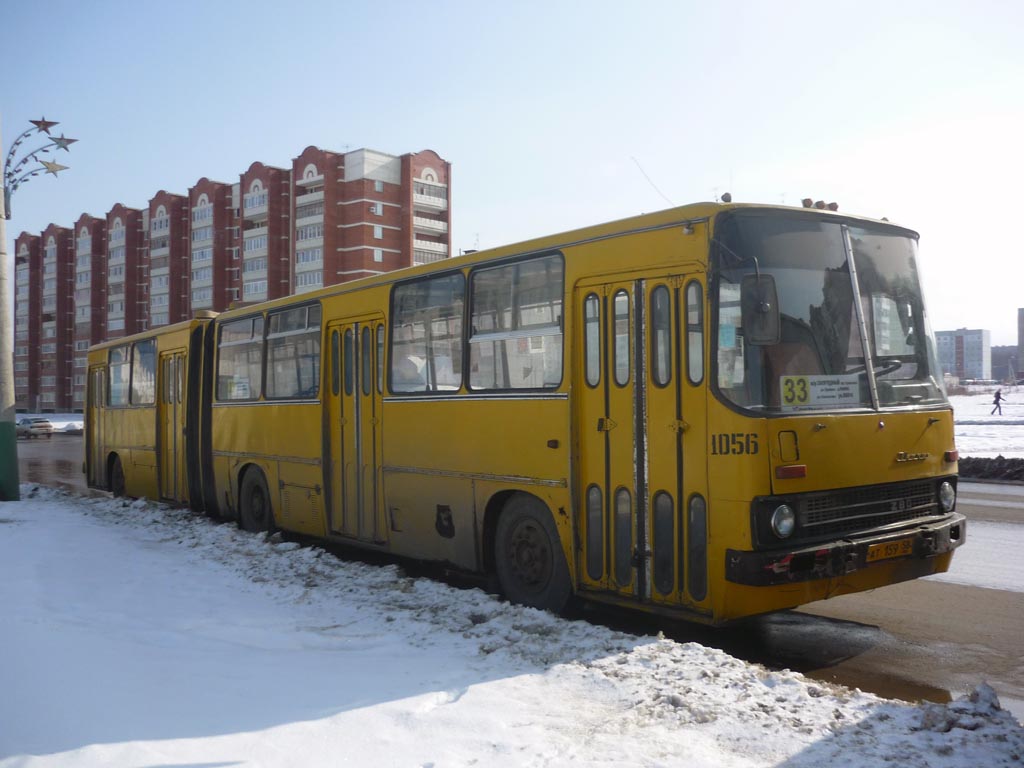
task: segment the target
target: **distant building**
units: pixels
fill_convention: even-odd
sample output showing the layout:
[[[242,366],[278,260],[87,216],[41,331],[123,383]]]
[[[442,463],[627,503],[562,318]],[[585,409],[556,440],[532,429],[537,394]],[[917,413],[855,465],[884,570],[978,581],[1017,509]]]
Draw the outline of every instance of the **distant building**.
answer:
[[[992,377],[996,380],[1002,382],[1010,382],[1015,381],[1017,368],[1017,346],[1013,345],[1008,345],[1004,346],[995,346],[991,347],[991,365]]]
[[[15,241],[15,404],[18,411],[47,412],[83,411],[87,350],[93,344],[187,319],[200,309],[218,311],[450,257],[450,164],[430,149],[398,156],[367,149],[336,153],[310,146],[283,169],[255,162],[231,184],[202,178],[183,195],[160,190],[139,210],[118,202],[103,216],[82,215],[68,228],[52,223],[41,233],[22,233]]]
[[[936,333],[939,358],[943,372],[957,377],[961,380],[968,379],[980,379],[987,380],[992,378],[990,343],[990,331],[981,329],[971,330],[964,328],[952,331],[940,331]]]

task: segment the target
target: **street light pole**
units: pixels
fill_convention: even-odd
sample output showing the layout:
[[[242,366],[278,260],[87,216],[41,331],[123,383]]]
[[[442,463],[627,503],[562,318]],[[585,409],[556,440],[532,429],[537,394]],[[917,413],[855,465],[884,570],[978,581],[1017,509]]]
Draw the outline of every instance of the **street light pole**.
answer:
[[[10,201],[15,190],[29,179],[45,172],[55,175],[68,167],[41,159],[40,155],[59,149],[69,151],[68,146],[78,140],[50,136],[50,129],[59,123],[44,119],[31,121],[34,127],[21,133],[9,148],[3,167],[3,182],[0,188],[0,329],[0,424],[0,501],[16,501],[20,499],[17,453],[17,436],[15,422],[15,383],[13,366],[15,329],[10,304],[8,260],[6,245],[6,220],[10,218]],[[50,142],[18,158],[18,151],[24,141],[36,133],[45,133]],[[39,161],[40,167],[28,167],[32,161]],[[2,148],[2,132],[0,132],[0,148]]]

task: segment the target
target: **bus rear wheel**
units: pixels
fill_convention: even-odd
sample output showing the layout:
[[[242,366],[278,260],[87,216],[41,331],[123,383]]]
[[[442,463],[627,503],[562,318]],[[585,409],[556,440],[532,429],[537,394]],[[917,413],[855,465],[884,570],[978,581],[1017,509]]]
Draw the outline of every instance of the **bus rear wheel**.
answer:
[[[122,463],[119,456],[115,455],[111,464],[109,478],[109,487],[114,497],[125,497],[125,478]]]
[[[549,510],[538,500],[525,494],[516,494],[506,504],[497,523],[495,538],[495,563],[499,584],[504,595],[512,602],[557,613],[564,608],[571,594],[571,583],[568,569],[559,537]]]
[[[240,491],[240,524],[244,530],[252,532],[268,532],[274,529],[273,513],[270,498],[262,472],[257,469],[250,469],[244,476]]]

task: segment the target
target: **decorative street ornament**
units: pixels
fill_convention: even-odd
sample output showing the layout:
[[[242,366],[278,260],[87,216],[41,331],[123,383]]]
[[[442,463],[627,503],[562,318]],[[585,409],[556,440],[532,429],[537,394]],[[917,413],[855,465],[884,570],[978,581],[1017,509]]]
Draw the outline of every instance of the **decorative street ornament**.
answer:
[[[46,172],[56,176],[58,172],[68,169],[68,167],[55,162],[49,162],[44,160],[40,160],[40,163],[46,168]]]

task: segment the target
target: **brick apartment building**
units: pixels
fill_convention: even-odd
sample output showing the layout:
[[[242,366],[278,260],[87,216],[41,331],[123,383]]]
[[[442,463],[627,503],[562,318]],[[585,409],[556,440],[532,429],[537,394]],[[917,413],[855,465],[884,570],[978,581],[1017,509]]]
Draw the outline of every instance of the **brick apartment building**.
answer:
[[[286,169],[255,162],[233,184],[202,178],[183,195],[160,190],[140,209],[118,203],[103,217],[83,213],[70,230],[53,223],[41,234],[22,233],[15,242],[15,392],[17,411],[62,412],[83,410],[87,350],[92,344],[187,319],[197,310],[222,311],[230,307],[303,292],[450,256],[450,164],[431,150],[397,156],[366,149],[337,153],[309,146]]]

